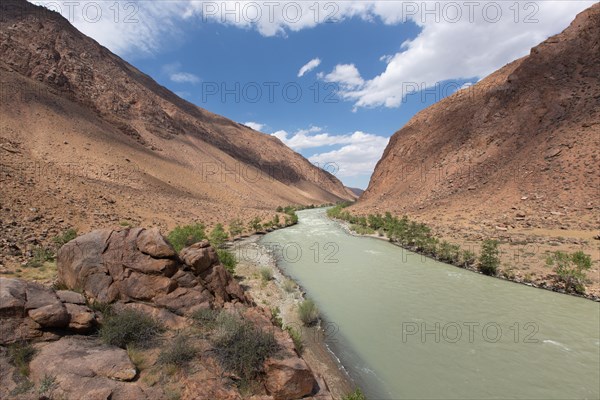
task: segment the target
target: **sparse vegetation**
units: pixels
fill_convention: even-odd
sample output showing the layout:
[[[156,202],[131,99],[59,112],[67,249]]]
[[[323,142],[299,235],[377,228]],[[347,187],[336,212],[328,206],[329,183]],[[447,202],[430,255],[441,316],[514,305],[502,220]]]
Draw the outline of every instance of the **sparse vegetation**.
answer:
[[[53,240],[58,250],[59,248],[63,246],[63,245],[76,238],[77,236],[77,232],[75,229],[71,228],[66,230],[61,234],[56,236]]]
[[[196,357],[197,353],[197,349],[191,345],[188,337],[180,333],[166,346],[161,351],[157,361],[161,364],[172,364],[180,367],[185,365]]]
[[[251,231],[258,232],[262,230],[262,227],[261,220],[259,217],[255,217],[254,219],[249,222],[249,227]]]
[[[16,367],[18,372],[21,376],[25,377],[29,376],[29,364],[35,354],[35,350],[33,346],[28,342],[17,342],[8,346],[8,359],[9,363]]]
[[[475,264],[476,260],[476,254],[473,252],[469,250],[463,250],[461,253],[461,258],[462,266],[466,268],[472,267]]]
[[[494,276],[497,274],[497,270],[500,264],[498,245],[497,241],[488,239],[483,242],[482,247],[481,253],[479,257],[479,265],[478,267],[481,272],[486,275]]]
[[[229,238],[229,236],[225,231],[223,225],[219,223],[213,229],[210,233],[208,238],[212,246],[216,248],[220,248]]]
[[[198,325],[204,328],[212,329],[216,326],[216,322],[219,312],[215,310],[211,309],[206,309],[202,308],[194,311],[191,315],[192,320]]]
[[[46,262],[54,261],[55,256],[53,251],[51,249],[41,246],[37,246],[33,248],[32,253],[33,256],[31,260],[28,261],[26,265],[27,267],[38,268],[42,267]]]
[[[290,293],[291,293],[295,290],[296,286],[296,284],[290,279],[286,279],[283,284],[283,288],[285,292]]]
[[[265,284],[270,281],[273,277],[273,270],[272,272],[271,268],[265,267],[260,269],[260,274],[262,282]]]
[[[350,225],[350,230],[356,232],[357,234],[364,235],[374,234],[376,232],[372,228],[358,224],[354,224]]]
[[[275,308],[271,308],[271,321],[272,323],[280,328],[283,328],[283,322],[280,314],[280,310],[279,307],[273,307]]]
[[[309,326],[314,325],[318,320],[319,316],[319,312],[317,307],[315,303],[310,299],[306,299],[299,305],[298,310],[298,314],[300,319],[304,325]]]
[[[242,221],[238,219],[237,219],[230,221],[229,228],[229,232],[231,237],[235,239],[237,236],[241,235],[244,231],[244,225]]]
[[[104,320],[99,332],[100,336],[105,343],[123,348],[125,348],[129,345],[133,345],[137,347],[145,347],[149,346],[156,335],[163,331],[162,326],[151,317],[141,312],[132,310],[126,310],[118,313],[110,313]]]
[[[178,226],[171,231],[167,236],[167,239],[177,252],[181,251],[185,247],[206,239],[205,226],[200,223],[195,224],[183,226]]]
[[[592,264],[591,257],[583,252],[579,251],[569,254],[561,251],[557,251],[547,257],[546,264],[549,266],[553,266],[559,280],[565,284],[565,291],[567,292],[574,291],[581,294],[585,293],[585,288],[584,284],[587,277],[586,271],[590,269]]]
[[[286,326],[285,329],[287,331],[291,338],[294,344],[296,352],[300,355],[301,355],[304,349],[304,341],[303,343],[301,332],[297,329],[291,326]]]
[[[357,389],[353,392],[348,394],[343,397],[342,396],[342,400],[366,400],[366,398],[365,396],[360,389]]]
[[[235,269],[237,265],[237,261],[234,254],[229,251],[225,249],[217,249],[217,254],[220,261],[228,272],[233,275],[235,274]]]
[[[57,386],[56,380],[55,376],[45,374],[40,382],[38,390],[38,394],[41,400],[42,399],[50,397],[52,393]]]
[[[273,354],[279,349],[272,332],[266,332],[254,326],[251,322],[243,320],[242,318],[224,311],[219,314],[216,320],[217,327],[212,342],[215,348],[218,359],[225,369],[235,373],[246,381],[255,379],[262,370],[262,366],[266,358]]]

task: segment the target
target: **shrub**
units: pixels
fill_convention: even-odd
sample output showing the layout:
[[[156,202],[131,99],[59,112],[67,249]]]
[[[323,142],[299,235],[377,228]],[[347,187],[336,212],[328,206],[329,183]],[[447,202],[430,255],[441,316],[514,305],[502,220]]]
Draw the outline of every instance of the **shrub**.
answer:
[[[372,228],[358,224],[353,224],[350,226],[350,230],[351,230],[357,233],[357,234],[364,235],[374,234],[375,232]]]
[[[94,311],[99,312],[106,318],[107,317],[113,314],[112,304],[110,303],[102,302],[95,300],[91,301],[87,300],[87,306]]]
[[[203,224],[198,223],[193,225],[178,226],[169,233],[167,237],[168,240],[177,252],[181,251],[185,247],[206,239],[205,228]]]
[[[179,335],[165,347],[161,351],[157,360],[161,364],[170,364],[178,366],[183,366],[196,357],[198,351],[189,342],[189,338],[182,334]]]
[[[482,249],[479,259],[479,270],[486,275],[495,276],[498,268],[500,264],[498,245],[497,241],[488,239],[483,242]]]
[[[211,329],[216,326],[216,322],[219,312],[215,310],[211,309],[206,309],[202,308],[195,311],[191,314],[191,319],[199,325]]]
[[[547,258],[546,262],[548,266],[553,266],[559,280],[565,283],[565,291],[569,292],[569,291],[573,290],[578,293],[585,294],[585,288],[584,283],[587,276],[585,271],[589,270],[592,264],[590,256],[581,251],[578,251],[570,254],[560,251],[556,251]]]
[[[8,346],[8,359],[9,363],[16,367],[20,375],[25,377],[29,375],[29,364],[35,354],[35,349],[30,343],[26,342],[17,342]]]
[[[285,329],[287,331],[291,338],[294,344],[296,351],[301,356],[304,349],[304,343],[302,339],[302,336],[299,330],[294,328],[291,326],[286,326]]]
[[[458,263],[459,259],[460,252],[460,248],[458,245],[452,244],[446,241],[442,241],[439,245],[437,252],[438,257],[441,261],[449,263]]]
[[[77,236],[77,232],[75,229],[71,228],[66,230],[62,233],[63,234],[58,235],[54,238],[54,242],[58,248],[62,247],[63,245],[76,238]]]
[[[237,261],[234,255],[234,254],[227,250],[223,249],[217,249],[217,254],[220,261],[228,272],[233,275],[235,274],[235,269],[237,265]]]
[[[114,314],[109,314],[105,319],[99,332],[102,339],[107,344],[125,348],[129,345],[135,345],[141,347],[145,347],[149,345],[156,335],[163,331],[161,325],[149,316],[141,312],[132,310],[127,310]]]
[[[278,206],[276,209],[276,212],[283,212],[283,210],[282,206]]]
[[[280,328],[283,328],[283,321],[280,314],[280,309],[279,307],[275,307],[270,309],[271,313],[271,321],[272,323]]]
[[[365,396],[360,389],[357,389],[353,392],[348,394],[343,397],[342,396],[342,400],[366,400],[366,398]]]
[[[55,376],[45,374],[41,381],[38,389],[38,393],[40,397],[40,399],[43,399],[48,398],[57,386],[56,380]]]
[[[224,368],[235,373],[245,380],[251,380],[257,377],[261,371],[265,359],[275,353],[279,348],[272,332],[265,332],[255,326],[250,322],[222,311],[216,319],[217,327],[216,334],[212,339],[218,359]]]
[[[249,226],[250,230],[257,232],[262,230],[261,220],[259,217],[255,217],[254,219],[249,222]]]
[[[269,281],[273,278],[273,273],[271,269],[272,268],[265,267],[260,269],[260,275],[263,282],[263,283],[267,283]]]
[[[232,238],[234,238],[242,234],[244,230],[244,225],[242,221],[238,219],[237,219],[230,221],[229,228],[229,232]]]
[[[224,244],[227,240],[229,236],[225,231],[222,224],[218,223],[215,227],[210,233],[209,236],[209,240],[212,245],[216,248],[218,248]]]
[[[292,280],[288,279],[286,279],[283,284],[283,288],[285,292],[290,293],[291,293],[295,290],[296,286],[294,282]]]
[[[37,246],[32,249],[33,258],[26,263],[27,267],[38,268],[42,266],[45,262],[54,260],[54,254],[52,250],[41,246]]]
[[[311,299],[306,299],[299,305],[298,312],[299,317],[305,326],[310,326],[314,324],[318,321],[319,315],[318,309],[315,303]]]
[[[463,250],[461,254],[462,264],[462,265],[466,268],[470,267],[474,265],[476,261],[476,254],[473,252],[469,250]]]

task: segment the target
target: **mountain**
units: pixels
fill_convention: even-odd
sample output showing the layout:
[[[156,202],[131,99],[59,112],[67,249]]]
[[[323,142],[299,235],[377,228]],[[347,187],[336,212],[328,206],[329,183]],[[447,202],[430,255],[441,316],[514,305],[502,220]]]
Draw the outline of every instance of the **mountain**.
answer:
[[[58,229],[69,224],[84,229],[117,223],[152,224],[167,227],[196,220],[211,224],[239,217],[247,220],[257,215],[272,218],[276,206],[294,204],[316,204],[352,199],[340,181],[290,149],[275,137],[261,133],[198,107],[182,99],[78,30],[57,13],[21,0],[7,0],[0,4],[0,68],[2,95],[0,110],[1,130],[0,137],[2,204],[7,210],[2,223],[20,227],[24,223],[32,222],[30,228]],[[22,232],[17,229],[11,233],[18,237]]]
[[[457,218],[476,221],[487,220],[489,224],[509,223],[521,227],[594,229],[598,227],[600,154],[600,3],[595,5],[578,15],[566,30],[533,48],[529,55],[510,63],[470,88],[461,90],[417,114],[400,130],[394,134],[376,167],[369,185],[355,209],[363,211],[388,210],[397,214],[410,213],[424,218],[451,221]],[[526,216],[514,219],[516,213]]]
[[[361,196],[364,192],[364,190],[359,188],[347,187],[348,190],[354,194],[357,198]]]

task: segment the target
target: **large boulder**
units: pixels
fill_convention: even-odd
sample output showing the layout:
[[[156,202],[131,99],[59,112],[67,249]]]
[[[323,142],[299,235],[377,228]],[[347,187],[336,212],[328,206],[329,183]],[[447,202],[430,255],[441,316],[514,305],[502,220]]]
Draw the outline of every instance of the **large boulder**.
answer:
[[[318,388],[317,383],[310,369],[305,362],[305,361],[298,357],[291,357],[282,359],[269,358],[265,362],[265,373],[266,375],[265,386],[268,392],[276,400],[280,400],[299,399],[312,393]]]
[[[119,300],[123,302],[146,301],[179,315],[185,315],[197,308],[209,307],[214,304],[221,305],[229,301],[249,302],[241,287],[220,263],[216,252],[206,240],[184,248],[178,255],[157,229],[125,228],[114,230],[98,230],[79,237],[66,244],[58,251],[58,279],[70,288],[82,290],[92,300],[111,303]]]

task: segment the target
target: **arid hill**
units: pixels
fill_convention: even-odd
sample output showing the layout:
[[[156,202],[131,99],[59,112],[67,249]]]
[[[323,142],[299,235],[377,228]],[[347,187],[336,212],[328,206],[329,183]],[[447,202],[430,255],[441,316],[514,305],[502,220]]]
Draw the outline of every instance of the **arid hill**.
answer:
[[[319,204],[353,198],[339,180],[291,150],[276,138],[259,132],[198,107],[180,98],[90,38],[79,32],[59,14],[21,0],[8,0],[0,4],[0,79],[1,83],[0,128],[2,231],[12,238],[28,237],[35,241],[71,225],[82,231],[128,221],[134,224],[160,225],[163,229],[174,225],[198,220],[210,225],[239,217],[247,221],[255,216],[273,217],[276,206],[294,204]]]
[[[470,88],[461,90],[419,113],[392,137],[374,172],[368,188],[354,208],[355,213],[390,212],[397,215],[407,214],[433,226],[438,234],[458,242],[480,242],[482,238],[494,237],[514,244],[524,240],[538,244],[531,265],[540,264],[546,250],[562,249],[583,249],[598,259],[598,242],[593,239],[599,227],[600,195],[600,3],[579,14],[566,30],[533,48],[529,55],[510,63]],[[513,265],[526,271],[529,263],[521,259]],[[597,262],[592,277],[598,279]]]

